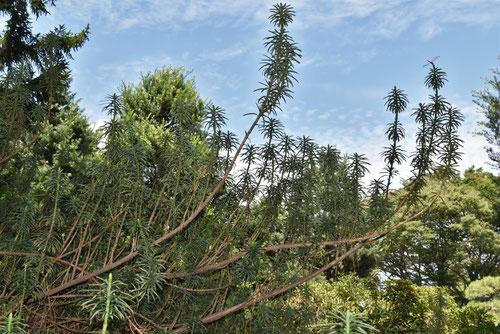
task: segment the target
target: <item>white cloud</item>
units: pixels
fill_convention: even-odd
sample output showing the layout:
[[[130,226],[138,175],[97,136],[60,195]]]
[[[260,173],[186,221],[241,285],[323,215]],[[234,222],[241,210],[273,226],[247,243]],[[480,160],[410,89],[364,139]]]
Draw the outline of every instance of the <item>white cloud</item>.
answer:
[[[472,25],[495,26],[500,25],[500,0],[421,0],[417,1],[399,0],[317,0],[313,1],[290,0],[297,13],[293,29],[306,29],[329,28],[344,23],[351,23],[362,36],[380,36],[386,38],[394,38],[415,25],[423,39],[431,38],[444,29],[446,24],[453,23]],[[88,23],[101,25],[111,32],[130,29],[137,27],[149,27],[155,29],[174,29],[185,30],[200,24],[209,24],[213,26],[239,26],[251,24],[266,24],[270,9],[275,2],[274,0],[149,0],[88,0],[84,1],[58,0],[56,8],[49,8],[53,15],[49,19],[47,27],[53,27],[55,23],[70,22],[81,25]]]
[[[303,54],[303,58],[297,66],[297,69],[301,69],[309,66],[314,68],[323,67],[334,66],[338,66],[345,65],[346,61],[343,56],[339,53],[323,55],[313,55]]]
[[[218,62],[223,61],[237,57],[242,55],[248,52],[251,47],[247,44],[246,46],[239,44],[234,46],[220,50],[214,51],[206,51],[201,54],[198,59],[200,61],[204,61],[208,60]]]
[[[429,21],[423,23],[418,29],[418,31],[420,35],[423,40],[428,40],[432,38],[442,31],[443,29],[442,27],[433,20],[427,20]]]
[[[90,125],[91,129],[95,131],[96,130],[102,127],[108,120],[106,119],[98,119],[98,120],[91,122]]]
[[[111,89],[114,90],[120,82],[136,82],[141,74],[145,74],[150,71],[153,71],[158,68],[176,63],[173,59],[166,55],[162,55],[157,57],[145,56],[139,59],[127,62],[119,63],[113,63],[100,65],[98,69],[100,74],[97,79],[102,82],[106,82]]]
[[[329,112],[326,112],[322,113],[317,117],[321,120],[325,120],[329,118],[330,114]]]
[[[187,23],[194,24],[204,21],[209,20],[216,24],[220,24],[221,20],[215,20],[215,16],[231,16],[241,20],[255,19],[263,6],[266,10],[272,5],[272,1],[265,0],[261,1],[245,0],[220,0],[216,1],[198,0],[187,1],[179,0],[143,0],[139,1],[127,0],[89,0],[83,1],[59,0],[55,10],[52,10],[54,16],[62,18],[70,13],[72,17],[82,22],[96,21],[111,30],[123,30],[138,26],[146,26],[158,28],[160,24],[171,28],[182,29],[188,27]]]

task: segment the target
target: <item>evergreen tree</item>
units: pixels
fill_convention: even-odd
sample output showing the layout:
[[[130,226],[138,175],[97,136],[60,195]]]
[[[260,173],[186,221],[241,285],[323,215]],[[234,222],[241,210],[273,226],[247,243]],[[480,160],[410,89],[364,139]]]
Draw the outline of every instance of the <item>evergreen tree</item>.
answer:
[[[492,146],[487,148],[489,158],[493,161],[493,165],[500,169],[500,152],[496,150],[500,147],[500,83],[495,75],[500,75],[498,68],[491,71],[494,75],[493,79],[485,79],[485,83],[489,86],[488,88],[480,91],[474,91],[473,94],[476,100],[474,102],[479,106],[479,111],[485,115],[487,121],[479,122],[479,124],[485,128],[480,134],[483,135]]]
[[[1,215],[6,218],[0,223],[0,299],[6,310],[6,321],[28,324],[31,332],[59,331],[146,332],[165,330],[175,333],[208,329],[214,332],[272,330],[272,300],[338,266],[342,261],[401,226],[426,215],[440,193],[425,197],[428,206],[413,214],[412,208],[420,199],[419,193],[431,170],[439,171],[439,190],[445,185],[459,156],[456,130],[461,118],[439,94],[446,74],[432,62],[426,83],[434,94],[416,117],[421,126],[417,151],[413,157],[414,176],[399,203],[387,204],[387,192],[401,156],[397,148],[402,131],[397,118],[388,134],[391,144],[388,159],[388,178],[372,185],[370,200],[362,180],[370,165],[363,154],[343,154],[331,146],[322,147],[306,136],[294,138],[286,134],[277,116],[292,93],[300,51],[287,29],[296,14],[290,6],[279,4],[272,7],[269,19],[273,27],[264,43],[266,50],[261,69],[264,77],[252,122],[241,141],[224,128],[226,118],[222,109],[201,101],[193,82],[181,68],[165,68],[145,75],[137,85],[123,85],[120,94],[109,95],[104,108],[111,118],[103,129],[103,148],[96,148],[101,134],[93,132],[66,90],[69,76],[66,59],[87,38],[87,30],[72,36],[62,28],[43,36],[33,35],[36,41],[15,37],[14,28],[3,39],[7,50],[2,83],[3,133]],[[47,1],[14,2],[3,7],[29,29],[28,8],[45,14]],[[397,117],[403,109],[405,98],[387,100]],[[39,121],[32,130],[20,115],[31,115]],[[262,144],[250,144],[250,135],[261,130]],[[8,131],[16,131],[17,139],[12,139]],[[38,59],[49,62],[38,65]]]
[[[48,14],[47,6],[55,1],[36,1],[16,0],[14,1],[2,1],[0,8],[0,14],[8,16],[6,26],[0,38],[0,67],[2,78],[0,85],[0,148],[0,168],[4,168],[6,162],[35,143],[50,122],[57,114],[57,105],[68,104],[67,93],[70,81],[68,62],[72,52],[80,48],[88,38],[89,30],[88,26],[78,34],[72,34],[62,25],[45,34],[34,34],[31,29],[30,12],[37,17]]]

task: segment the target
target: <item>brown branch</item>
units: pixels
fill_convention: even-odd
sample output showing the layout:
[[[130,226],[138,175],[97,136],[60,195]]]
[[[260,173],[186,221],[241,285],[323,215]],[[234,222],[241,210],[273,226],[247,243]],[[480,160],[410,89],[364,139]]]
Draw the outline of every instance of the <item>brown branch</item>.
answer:
[[[96,277],[97,276],[107,272],[117,267],[118,267],[139,255],[141,253],[138,251],[132,251],[127,255],[119,260],[109,264],[94,272],[72,279],[72,280],[52,289],[47,292],[46,296],[49,297],[62,291],[73,286],[80,284]]]
[[[215,292],[226,288],[229,287],[228,285],[216,288],[202,289],[187,288],[185,287],[180,286],[167,282],[163,283],[167,285],[177,289],[189,292],[205,293],[208,292]]]
[[[344,253],[343,254],[321,268],[297,281],[279,289],[273,291],[250,299],[242,303],[207,316],[201,318],[200,323],[207,324],[214,322],[231,314],[253,305],[264,300],[269,299],[288,291],[306,282],[327,270],[365,246],[380,239],[400,226],[420,216],[428,210],[439,196],[442,190],[442,187],[436,194],[430,203],[420,211],[412,216],[395,224],[382,232],[369,236],[361,237],[365,240]],[[284,249],[283,246],[287,246],[288,249],[293,245],[297,247],[305,247],[311,243],[297,243],[294,244],[270,246],[274,249]],[[178,334],[185,333],[188,328],[185,326],[181,326],[172,332]]]
[[[82,206],[76,219],[66,237],[61,247],[61,249],[60,253],[62,253],[66,251],[67,247],[73,240],[76,234],[74,235],[73,236],[73,231],[75,230],[82,215],[96,187],[97,183],[93,182],[91,186],[91,190],[89,192],[87,199]]]
[[[126,211],[131,202],[132,201],[129,201],[123,210],[113,217],[111,221],[103,228],[101,232],[100,232],[95,236],[91,239],[80,246],[72,250],[58,256],[59,258],[63,258],[76,252],[87,246],[93,242],[101,237],[105,232],[122,214],[126,213]]]
[[[261,108],[257,116],[249,129],[246,133],[244,138],[241,143],[224,175],[217,185],[209,195],[187,219],[181,223],[178,227],[167,233],[153,242],[155,246],[169,239],[173,236],[181,231],[190,224],[211,201],[221,188],[225,182],[236,162],[237,158],[239,155],[250,135],[265,111]],[[139,255],[140,251],[136,250],[131,252],[126,256],[116,261],[104,266],[100,269],[90,274],[73,279],[70,281],[48,291],[46,296],[50,296],[68,288],[82,283],[101,274],[105,273],[117,267],[118,267]],[[266,100],[267,101],[273,84],[270,80]],[[263,105],[267,105],[264,102]]]
[[[348,251],[322,267],[297,281],[286,286],[268,293],[254,297],[242,303],[207,316],[200,319],[200,322],[204,324],[209,324],[238,311],[262,301],[274,297],[290,290],[306,282],[322,273],[335,265],[366,245],[373,241],[366,241],[355,246]],[[185,325],[171,332],[176,334],[185,333],[188,328]]]
[[[10,252],[0,251],[0,256],[8,256],[29,257],[35,257],[49,260],[49,261],[57,263],[71,267],[78,270],[84,274],[90,274],[82,268],[70,262],[57,258],[49,256],[39,254],[35,253],[21,252]]]
[[[391,232],[400,226],[405,224],[417,218],[430,209],[432,205],[439,196],[442,190],[439,190],[432,200],[424,209],[410,217],[395,224],[389,228],[379,233],[370,233],[364,236],[350,239],[327,241],[316,243],[312,243],[306,242],[275,245],[261,248],[261,252],[269,252],[288,249],[338,245],[346,244],[350,244],[358,242],[363,242],[372,239],[379,239]],[[182,278],[191,275],[204,273],[210,271],[222,269],[239,260],[247,254],[247,251],[242,251],[226,260],[199,268],[190,273],[185,272],[183,273],[174,273],[174,274],[166,272],[164,275],[169,279]],[[406,202],[408,196],[402,201]]]

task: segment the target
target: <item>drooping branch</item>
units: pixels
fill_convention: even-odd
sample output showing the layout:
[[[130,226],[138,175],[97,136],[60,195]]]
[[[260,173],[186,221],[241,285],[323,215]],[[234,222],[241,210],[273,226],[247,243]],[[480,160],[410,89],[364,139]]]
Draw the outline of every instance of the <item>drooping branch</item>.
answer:
[[[203,210],[213,199],[225,183],[250,135],[260,120],[265,114],[274,113],[282,101],[291,96],[291,91],[289,87],[293,86],[294,74],[293,66],[301,56],[298,49],[288,35],[284,28],[291,22],[293,15],[293,11],[286,5],[281,4],[276,6],[276,11],[272,16],[272,23],[276,25],[280,25],[280,32],[269,39],[265,44],[271,55],[266,58],[262,67],[266,81],[266,85],[259,90],[266,93],[259,99],[259,110],[254,121],[246,133],[222,178],[210,193],[205,199],[189,217],[183,221],[175,228],[154,241],[152,245],[158,245],[179,233],[189,225]],[[105,273],[126,263],[141,254],[141,250],[133,250],[127,255],[119,260],[110,263],[104,266],[100,269],[87,275],[79,277],[48,291],[47,296],[50,296],[73,286],[84,282],[101,274]]]
[[[325,246],[352,244],[359,242],[365,242],[371,239],[376,240],[380,239],[397,228],[407,223],[416,219],[429,210],[435,201],[439,197],[441,190],[433,197],[430,203],[417,213],[403,220],[406,212],[402,215],[402,219],[383,231],[377,233],[373,232],[367,234],[359,237],[349,239],[337,240],[328,240],[315,243],[307,242],[282,244],[263,247],[259,250],[262,252],[272,252],[281,250],[301,248],[307,248]],[[248,252],[246,250],[240,252],[226,260],[213,264],[197,268],[193,272],[171,273],[167,272],[163,274],[168,278],[171,279],[183,278],[195,274],[200,274],[211,271],[222,269],[243,258]],[[401,208],[402,204],[397,207]],[[404,204],[405,200],[402,201]]]
[[[153,242],[155,246],[169,239],[180,232],[190,224],[211,201],[220,190],[230,174],[243,147],[255,127],[266,111],[265,109],[261,108],[253,123],[247,132],[224,175],[216,186],[203,202],[199,204],[198,208],[185,220],[179,224],[179,226],[164,235]],[[116,261],[110,263],[104,266],[100,269],[96,271],[83,276],[78,277],[48,291],[46,296],[51,296],[71,287],[87,281],[97,276],[110,271],[133,259],[139,255],[142,252],[138,250],[133,250],[126,256]],[[269,99],[271,91],[273,87],[273,82],[270,80],[269,85],[267,98]]]
[[[244,302],[234,306],[215,313],[211,314],[200,319],[200,322],[204,324],[209,324],[241,310],[249,306],[255,305],[257,303],[274,297],[284,293],[293,289],[308,281],[329,269],[348,257],[366,245],[373,241],[366,241],[355,246],[319,269],[300,279],[288,285],[281,288],[252,298]],[[175,329],[172,333],[178,334],[185,333],[189,329],[185,326]]]

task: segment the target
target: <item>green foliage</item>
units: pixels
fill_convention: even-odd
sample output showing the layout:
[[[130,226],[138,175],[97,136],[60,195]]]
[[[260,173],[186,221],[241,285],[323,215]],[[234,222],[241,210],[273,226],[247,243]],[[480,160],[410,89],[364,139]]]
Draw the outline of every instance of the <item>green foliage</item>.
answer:
[[[103,322],[101,334],[107,333],[107,329],[110,320],[118,319],[121,320],[125,320],[125,317],[132,312],[127,300],[131,299],[130,295],[123,291],[125,285],[124,283],[113,279],[112,273],[109,274],[107,279],[102,279],[102,283],[92,285],[87,289],[81,290],[89,296],[81,302],[81,307],[90,313],[90,320],[97,318]]]
[[[385,171],[387,174],[387,183],[385,188],[386,196],[388,193],[392,177],[397,174],[397,170],[395,168],[395,164],[400,165],[407,159],[403,149],[398,144],[405,136],[405,131],[402,125],[399,121],[399,114],[405,110],[409,101],[406,94],[395,86],[385,98],[385,104],[388,110],[395,114],[395,118],[393,123],[388,125],[389,127],[386,132],[387,137],[389,141],[392,141],[390,146],[385,148],[383,154],[384,160],[387,165]]]
[[[3,219],[0,223],[0,301],[12,309],[19,309],[32,332],[43,332],[56,325],[58,330],[84,332],[99,328],[103,334],[108,331],[233,332],[251,333],[310,332],[313,316],[327,323],[329,310],[342,311],[344,324],[369,322],[382,333],[409,332],[429,326],[435,332],[448,328],[447,296],[427,292],[405,281],[390,282],[383,292],[377,288],[379,281],[346,276],[335,284],[322,282],[318,275],[325,272],[331,277],[347,271],[369,271],[370,265],[357,258],[340,266],[339,261],[371,242],[382,238],[402,221],[389,200],[389,186],[404,155],[398,146],[405,134],[398,118],[409,101],[402,91],[395,88],[386,99],[388,110],[396,115],[387,133],[390,144],[386,151],[387,175],[365,187],[362,181],[370,164],[362,153],[344,154],[331,145],[320,146],[307,136],[293,137],[285,133],[277,114],[291,94],[301,53],[288,30],[295,14],[291,6],[283,4],[274,5],[269,18],[273,28],[263,44],[267,52],[260,66],[264,77],[253,122],[242,141],[225,128],[226,118],[223,109],[201,100],[193,80],[184,69],[168,67],[145,74],[138,84],[122,85],[119,93],[107,97],[104,109],[111,118],[101,130],[93,131],[68,90],[67,57],[85,41],[87,31],[72,36],[61,27],[51,34],[41,36],[30,33],[27,2],[15,1],[16,7],[4,6],[19,23],[25,37],[15,37],[11,27],[2,38],[4,76],[0,79],[2,113],[0,135],[2,150],[0,158],[0,212]],[[428,178],[433,191],[422,193],[427,202],[451,173],[459,156],[456,129],[462,118],[438,93],[445,81],[445,73],[432,62],[426,83],[434,95],[417,113],[419,131],[417,152],[413,156],[414,178],[400,196],[409,196],[408,210],[421,199],[418,192]],[[495,235],[486,228],[495,211],[483,203],[455,223],[457,235],[469,233],[474,242],[461,244],[462,252],[488,234],[489,247],[494,250]],[[48,2],[32,1],[31,11],[45,14]],[[298,297],[288,291],[316,277],[310,288],[302,288]],[[496,193],[482,182],[481,190],[491,202]],[[248,137],[254,130],[263,136],[251,144]],[[431,307],[429,295],[443,301],[437,308]],[[440,180],[427,177],[428,171],[440,170]],[[421,221],[435,217],[427,213]],[[97,320],[90,324],[81,317]],[[481,183],[480,177],[470,182]]]
[[[417,333],[425,331],[426,327],[426,316],[427,308],[423,299],[419,295],[418,288],[408,280],[397,280],[389,282],[386,287],[384,295],[386,300],[389,301],[388,316],[383,321],[382,326],[386,329],[385,333]]]
[[[307,283],[281,304],[281,309],[275,309],[275,314],[293,311],[300,318],[293,321],[293,329],[289,329],[285,323],[275,322],[285,333],[314,333],[327,331],[333,333],[345,333],[350,318],[353,325],[356,319],[374,328],[381,333],[420,333],[427,334],[448,333],[452,334],[473,333],[497,333],[500,329],[500,325],[496,327],[491,314],[479,308],[468,306],[459,308],[445,287],[419,287],[407,280],[393,280],[382,286],[376,277],[362,278],[352,275],[345,275],[334,281],[319,280]],[[355,327],[349,327],[351,331]]]
[[[494,321],[493,323],[492,315],[481,309],[480,308],[467,306],[467,307],[462,308],[456,313],[455,320],[457,329],[455,333],[474,334],[491,333],[493,334],[500,333],[500,326],[495,326]]]
[[[26,334],[28,333],[25,329],[26,326],[19,317],[14,317],[12,312],[7,316],[3,316],[0,320],[0,333],[5,334]]]
[[[0,97],[0,163],[2,164],[23,149],[33,144],[36,139],[43,132],[50,117],[54,118],[57,113],[55,103],[64,103],[66,91],[69,87],[70,79],[68,67],[68,61],[72,52],[80,48],[88,38],[89,31],[88,27],[77,34],[72,34],[66,30],[64,26],[59,26],[45,35],[35,34],[31,31],[31,23],[29,17],[30,10],[37,17],[48,13],[46,6],[50,1],[30,1],[20,0],[4,2],[0,8],[0,13],[8,18],[5,29],[0,37],[0,68],[1,74]]]
[[[479,106],[479,111],[485,115],[487,121],[477,123],[485,128],[480,132],[492,146],[487,148],[488,155],[495,167],[500,168],[500,152],[495,150],[500,147],[500,83],[495,75],[500,75],[499,69],[493,69],[491,70],[494,75],[493,79],[485,79],[485,83],[489,86],[486,89],[478,91],[473,91],[474,101]]]
[[[123,113],[131,112],[145,119],[149,118],[165,128],[172,128],[181,127],[183,131],[188,131],[192,128],[198,128],[203,116],[204,108],[204,103],[200,98],[194,83],[194,79],[186,79],[190,73],[180,68],[167,67],[142,75],[141,82],[138,86],[131,84],[125,84],[120,88],[123,106]]]
[[[412,155],[412,159],[411,163],[414,170],[415,179],[419,180],[425,174],[437,170],[442,176],[451,177],[461,154],[459,151],[462,145],[462,141],[457,135],[457,128],[463,120],[463,116],[459,110],[452,108],[450,103],[440,94],[440,90],[444,85],[447,80],[446,74],[442,69],[435,65],[434,61],[429,61],[430,68],[428,74],[425,79],[425,85],[433,92],[429,96],[430,102],[426,104],[420,103],[418,108],[415,109],[413,114],[419,126],[417,133],[417,150]],[[441,164],[440,168],[434,164],[433,158],[438,157]],[[423,186],[425,182],[417,182],[417,187]]]
[[[362,278],[352,275],[345,275],[336,280],[318,280],[308,283],[293,293],[275,314],[282,312],[293,312],[301,317],[293,321],[293,329],[286,332],[291,333],[316,333],[321,329],[334,330],[345,330],[346,316],[363,317],[362,322],[368,324],[381,333],[423,333],[427,334],[442,333],[462,333],[462,330],[474,328],[481,325],[481,320],[477,318],[467,318],[467,314],[463,308],[459,308],[455,301],[445,288],[437,287],[419,287],[407,280],[397,280],[386,282],[383,286],[376,276]],[[332,325],[332,314],[342,315],[343,320],[335,318],[336,325]],[[287,328],[285,324],[277,322],[280,328]]]
[[[500,276],[496,277],[488,276],[480,280],[475,281],[470,284],[466,290],[466,297],[470,299],[483,298],[491,299],[495,297],[500,296]]]
[[[463,178],[457,175],[441,193],[432,210],[419,219],[404,226],[399,231],[388,236],[387,242],[379,245],[382,268],[393,277],[409,279],[420,285],[437,285],[450,287],[454,295],[463,302],[465,301],[464,290],[471,282],[489,275],[497,275],[500,262],[500,237],[498,233],[498,197],[491,195],[497,192],[498,177],[480,170],[469,169]],[[428,185],[422,189],[422,198],[429,198],[438,191],[439,181],[435,178],[429,178]],[[422,206],[415,206],[413,213],[421,210]]]
[[[497,324],[500,323],[500,276],[492,277],[494,276],[487,276],[479,280],[474,281],[469,285],[465,291],[465,295],[468,299],[473,300],[469,304],[479,307],[486,310],[490,311],[494,318]]]
[[[321,324],[314,326],[322,329],[321,331],[326,333],[333,334],[365,334],[377,332],[375,328],[366,322],[367,321],[367,317],[358,314],[352,313],[348,310],[345,312],[331,312],[326,316],[336,322]]]

